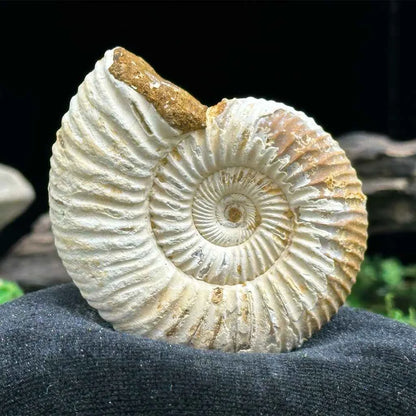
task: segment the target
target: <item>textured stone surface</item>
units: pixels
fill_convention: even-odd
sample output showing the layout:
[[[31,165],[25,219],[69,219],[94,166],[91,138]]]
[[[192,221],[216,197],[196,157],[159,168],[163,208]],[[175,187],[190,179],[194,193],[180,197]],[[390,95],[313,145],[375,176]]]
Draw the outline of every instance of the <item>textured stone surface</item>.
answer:
[[[385,136],[363,132],[353,132],[342,136],[338,140],[340,145],[346,152],[363,184],[363,191],[368,196],[367,206],[369,217],[369,233],[411,232],[416,231],[416,140],[404,142],[396,142]]]
[[[33,188],[20,172],[15,169],[0,163],[0,230],[9,223],[25,211],[25,210],[33,200],[35,196]]]
[[[34,224],[31,233],[25,236],[13,246],[7,255],[0,262],[0,274],[3,278],[17,282],[25,291],[38,289],[52,285],[71,281],[61,262],[56,250],[51,229],[50,219],[48,214],[43,214]]]
[[[141,94],[148,102],[152,104],[165,120],[173,127],[185,132],[201,129],[206,126],[206,113],[207,107],[202,104],[187,92],[159,76],[147,62],[123,48],[116,48],[114,51],[114,60],[109,71],[115,78],[130,86],[134,90]]]

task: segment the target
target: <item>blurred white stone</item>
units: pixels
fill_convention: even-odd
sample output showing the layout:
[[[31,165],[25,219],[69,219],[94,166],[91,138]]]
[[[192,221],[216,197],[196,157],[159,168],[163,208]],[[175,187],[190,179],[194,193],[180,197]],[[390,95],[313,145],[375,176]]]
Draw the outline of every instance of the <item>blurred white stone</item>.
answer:
[[[26,209],[35,198],[35,194],[33,189],[29,182],[24,178],[22,174],[15,169],[0,163],[0,230],[9,223],[25,211]]]

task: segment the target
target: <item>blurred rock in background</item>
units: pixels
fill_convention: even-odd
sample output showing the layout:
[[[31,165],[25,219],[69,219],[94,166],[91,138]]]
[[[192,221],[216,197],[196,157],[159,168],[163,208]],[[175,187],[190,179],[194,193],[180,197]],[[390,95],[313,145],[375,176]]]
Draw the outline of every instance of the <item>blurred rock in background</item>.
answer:
[[[401,142],[396,142],[385,136],[364,132],[352,132],[338,138],[339,144],[345,151],[363,184],[363,191],[368,196],[367,207],[369,214],[369,234],[383,234],[395,232],[416,232],[416,140]]]
[[[0,261],[0,276],[10,281],[17,282],[25,292],[40,289],[51,285],[63,283],[70,281],[70,278],[64,268],[55,248],[49,215],[46,213],[39,218],[34,224],[31,233],[25,236],[14,245],[4,259]]]

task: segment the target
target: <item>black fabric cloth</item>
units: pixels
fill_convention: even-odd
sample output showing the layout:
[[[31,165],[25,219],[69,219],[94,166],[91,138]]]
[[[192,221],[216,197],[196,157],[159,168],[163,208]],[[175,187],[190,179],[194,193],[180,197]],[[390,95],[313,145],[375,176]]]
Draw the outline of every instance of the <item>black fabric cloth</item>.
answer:
[[[204,415],[326,415],[416,415],[416,329],[368,312],[345,307],[319,332],[301,348],[290,353],[274,354],[238,354],[196,350],[188,347],[167,344],[116,332],[83,300],[74,285],[68,284],[30,294],[0,307],[0,415]]]

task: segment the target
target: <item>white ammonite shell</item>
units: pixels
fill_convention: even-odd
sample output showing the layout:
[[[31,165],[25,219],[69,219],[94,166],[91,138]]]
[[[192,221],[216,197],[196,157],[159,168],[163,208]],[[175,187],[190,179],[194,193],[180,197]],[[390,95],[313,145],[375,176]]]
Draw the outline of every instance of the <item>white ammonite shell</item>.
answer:
[[[159,77],[142,59],[121,48],[107,52],[83,82],[64,117],[53,150],[49,188],[51,218],[58,251],[68,272],[88,302],[117,330],[171,342],[226,351],[271,352],[286,351],[298,346],[333,315],[348,295],[360,266],[366,246],[367,217],[361,184],[344,153],[335,141],[307,116],[281,103],[251,98],[224,100],[209,110],[184,91]]]

